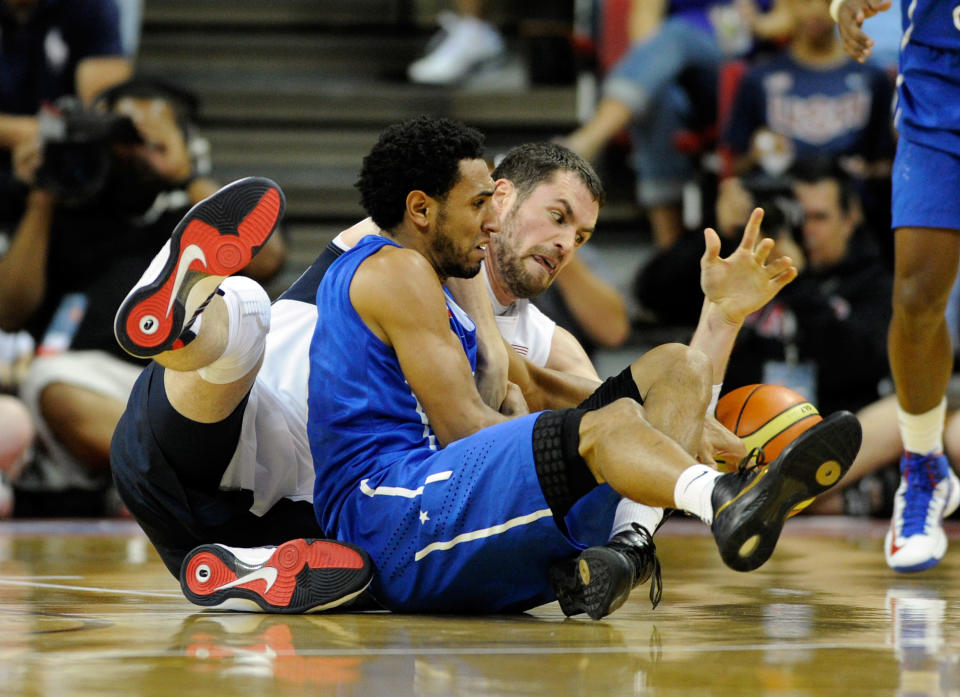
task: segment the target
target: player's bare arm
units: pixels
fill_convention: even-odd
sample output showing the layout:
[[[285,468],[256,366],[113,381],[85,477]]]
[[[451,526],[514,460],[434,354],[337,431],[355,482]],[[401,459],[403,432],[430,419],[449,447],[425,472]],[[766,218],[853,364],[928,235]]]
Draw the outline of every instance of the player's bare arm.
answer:
[[[522,392],[530,411],[538,411],[546,409],[559,409],[577,406],[594,392],[600,383],[599,379],[585,377],[540,367],[521,356],[504,342],[509,349],[509,380],[518,386]]]
[[[484,404],[475,384],[469,362],[458,339],[451,330],[444,292],[434,269],[422,255],[413,250],[385,247],[360,265],[350,287],[350,299],[355,309],[371,331],[396,352],[404,376],[426,413],[437,438],[445,445],[491,425],[505,421],[506,417]]]
[[[848,55],[859,62],[864,62],[871,55],[874,42],[863,30],[863,24],[865,20],[879,13],[890,9],[892,0],[834,0],[830,4],[831,14],[838,25],[843,46]]]
[[[479,392],[485,403],[492,408],[500,410],[506,396],[508,364],[507,348],[498,329],[482,273],[470,279],[458,278],[448,278],[446,284],[457,303],[473,320],[477,329],[478,353],[475,381]]]

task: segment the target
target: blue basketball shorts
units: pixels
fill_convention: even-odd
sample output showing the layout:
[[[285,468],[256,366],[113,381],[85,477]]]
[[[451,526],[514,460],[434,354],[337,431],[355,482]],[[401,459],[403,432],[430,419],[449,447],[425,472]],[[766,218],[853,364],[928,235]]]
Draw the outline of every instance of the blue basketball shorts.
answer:
[[[892,225],[894,229],[903,227],[939,228],[960,230],[960,197],[956,194],[960,183],[960,155],[922,145],[902,137],[898,141],[892,176]]]
[[[338,516],[337,538],[360,545],[372,558],[378,571],[369,590],[380,603],[394,611],[481,613],[524,611],[555,599],[546,575],[551,562],[572,555],[585,547],[606,542],[620,496],[603,484],[580,499],[565,517],[567,532],[560,531],[542,491],[535,468],[532,433],[539,414],[532,414],[482,430],[416,462],[387,463],[382,458],[345,498]]]

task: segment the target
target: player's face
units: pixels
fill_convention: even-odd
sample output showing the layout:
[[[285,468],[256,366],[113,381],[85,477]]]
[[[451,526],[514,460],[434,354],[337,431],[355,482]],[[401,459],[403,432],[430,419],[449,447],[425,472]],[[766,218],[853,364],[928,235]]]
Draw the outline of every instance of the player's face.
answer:
[[[803,236],[803,245],[810,267],[815,270],[832,267],[843,259],[848,249],[849,240],[856,226],[856,214],[852,211],[844,212],[840,206],[839,195],[839,185],[831,179],[812,183],[797,183],[793,189],[804,213]]]
[[[490,236],[499,231],[499,220],[492,201],[494,187],[487,164],[481,159],[460,161],[460,179],[439,206],[431,248],[433,263],[442,277],[470,278],[478,274]]]
[[[493,281],[515,298],[530,298],[542,293],[574,256],[576,250],[591,237],[599,212],[599,205],[578,175],[570,170],[557,171],[550,179],[540,184],[523,200],[509,205],[503,216],[500,233],[490,242],[490,271]]]

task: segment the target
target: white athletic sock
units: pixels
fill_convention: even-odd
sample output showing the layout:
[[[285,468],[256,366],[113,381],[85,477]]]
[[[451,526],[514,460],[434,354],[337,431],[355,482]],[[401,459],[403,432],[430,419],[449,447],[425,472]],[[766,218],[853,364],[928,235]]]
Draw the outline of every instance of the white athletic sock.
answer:
[[[265,290],[253,280],[242,276],[226,278],[220,286],[228,313],[228,341],[223,354],[216,360],[197,371],[205,381],[216,384],[228,384],[245,376],[254,368],[264,352],[266,336],[270,325],[270,300]]]
[[[943,433],[946,414],[946,400],[945,396],[939,405],[924,413],[916,415],[907,413],[898,405],[898,423],[905,450],[914,453],[924,455],[932,453],[941,453],[943,449]]]
[[[720,472],[704,464],[696,464],[689,467],[681,473],[675,486],[674,499],[677,507],[699,518],[708,525],[712,522],[713,512],[711,497],[716,479],[721,476]]]
[[[611,538],[621,532],[633,529],[633,523],[637,523],[645,528],[652,535],[663,518],[664,513],[662,508],[653,507],[638,503],[630,499],[624,498],[618,503],[611,531]]]

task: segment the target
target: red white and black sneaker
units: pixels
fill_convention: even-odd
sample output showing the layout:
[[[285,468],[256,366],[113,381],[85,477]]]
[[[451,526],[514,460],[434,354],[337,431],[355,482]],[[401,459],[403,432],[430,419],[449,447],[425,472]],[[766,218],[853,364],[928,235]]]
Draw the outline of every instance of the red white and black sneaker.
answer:
[[[291,614],[324,611],[344,605],[358,596],[370,585],[374,566],[365,551],[349,543],[318,539],[295,539],[276,547],[234,548],[219,544],[203,545],[192,550],[183,561],[180,573],[181,588],[187,599],[194,604],[218,609]]]
[[[169,241],[153,260],[144,274],[122,303],[115,318],[115,336],[123,349],[136,357],[146,358],[181,346],[180,335],[225,278],[243,269],[269,238],[283,214],[285,206],[284,194],[277,184],[266,178],[249,177],[233,182],[193,206],[175,228]]]

